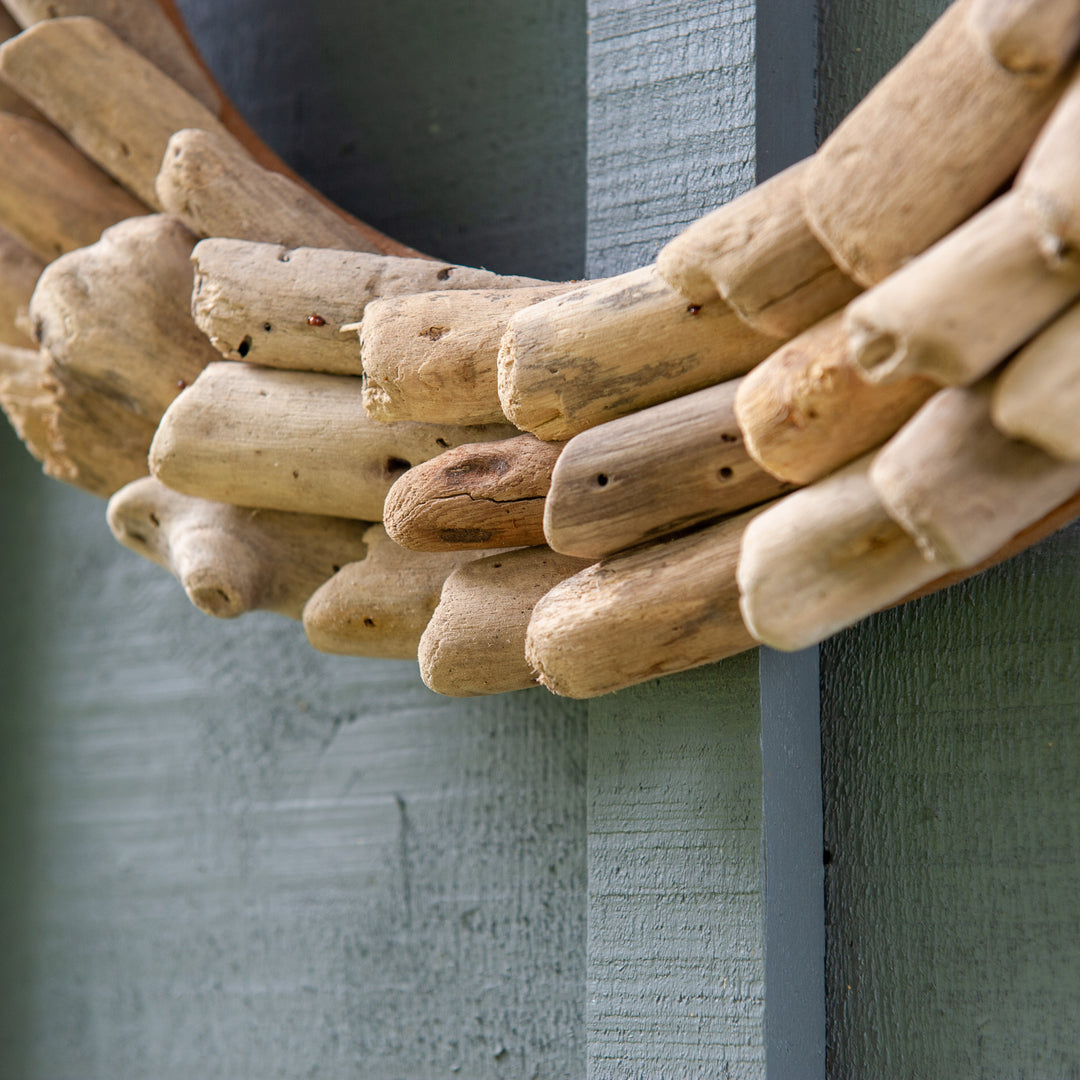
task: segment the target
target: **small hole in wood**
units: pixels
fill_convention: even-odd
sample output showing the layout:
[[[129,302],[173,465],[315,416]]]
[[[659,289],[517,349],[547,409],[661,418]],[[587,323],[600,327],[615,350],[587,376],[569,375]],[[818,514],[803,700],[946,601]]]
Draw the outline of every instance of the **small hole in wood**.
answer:
[[[272,324],[266,321],[263,325],[263,330],[268,333],[272,331]]]
[[[363,621],[364,626],[371,628],[375,627],[375,623],[373,619],[369,617],[365,617]]]
[[[341,567],[339,564],[333,564],[332,569],[335,574],[341,571]]]
[[[732,468],[726,466],[719,469],[719,477],[723,480],[729,480],[734,474]]]
[[[721,434],[721,441],[725,443],[734,443],[739,441],[738,436],[728,432],[726,432]]]
[[[250,336],[246,336],[240,343],[237,349],[237,354],[242,358],[246,357],[249,353],[252,344],[252,340]]]
[[[601,487],[605,487],[608,483],[608,475],[601,473],[596,476],[596,484]]]
[[[389,473],[398,473],[406,471],[412,467],[410,462],[400,457],[389,457],[386,464],[386,468]]]
[[[448,280],[452,272],[452,267],[444,267],[437,272],[436,276],[438,280],[443,281]]]
[[[440,437],[435,440],[437,445],[445,449],[449,448],[449,443],[445,439]]]
[[[156,527],[160,527],[160,521],[158,517],[155,513],[151,512],[148,516],[151,523]]]

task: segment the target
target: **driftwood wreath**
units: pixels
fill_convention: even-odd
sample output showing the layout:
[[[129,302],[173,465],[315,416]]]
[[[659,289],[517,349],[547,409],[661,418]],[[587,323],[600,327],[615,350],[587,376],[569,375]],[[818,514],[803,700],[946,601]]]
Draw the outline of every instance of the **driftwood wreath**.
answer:
[[[3,0],[0,120],[9,149],[0,168],[0,405],[47,473],[109,499],[108,520],[118,540],[173,572],[199,609],[223,617],[263,608],[300,619],[316,649],[361,656],[416,657],[429,687],[456,696],[543,686],[586,698],[767,643],[786,650],[807,646],[879,609],[951,583],[1021,549],[1080,514],[1080,83],[1075,67],[1080,25],[1078,0],[959,0],[812,157],[704,218],[670,243],[653,266],[593,283],[548,283],[432,261],[356,221],[303,184],[254,138],[206,73],[169,2]]]

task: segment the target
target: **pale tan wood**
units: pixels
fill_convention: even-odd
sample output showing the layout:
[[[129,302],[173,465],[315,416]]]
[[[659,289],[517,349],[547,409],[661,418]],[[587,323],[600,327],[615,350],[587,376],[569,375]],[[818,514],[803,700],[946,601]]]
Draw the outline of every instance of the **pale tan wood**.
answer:
[[[505,425],[460,427],[448,425],[381,424],[367,418],[363,410],[361,380],[352,377],[278,370],[219,360],[209,365],[192,386],[179,396],[162,419],[150,453],[151,473],[167,485],[184,493],[241,505],[354,518],[371,521],[381,520],[383,501],[393,481],[407,469],[456,445],[505,437],[513,431]]]
[[[925,559],[908,533],[886,512],[868,476],[872,455],[866,455],[830,476],[779,501],[749,524],[743,539],[738,571],[741,608],[746,625],[757,640],[785,652],[810,646],[939,578],[948,568]]]
[[[119,542],[171,572],[179,580],[192,603],[206,614],[228,619],[253,610],[266,610],[300,620],[306,602],[317,589],[347,563],[364,558],[368,550],[364,537],[368,524],[336,518],[247,509],[178,494],[148,476],[124,487],[110,498],[107,515],[109,526]]]
[[[794,338],[753,369],[740,383],[733,408],[749,454],[766,472],[794,484],[812,483],[886,440],[936,391],[937,383],[916,376],[874,385],[862,378],[848,356],[848,343],[840,312]]]
[[[595,427],[570,439],[556,464],[544,511],[544,533],[551,548],[568,554],[595,559],[776,498],[790,487],[765,472],[748,456],[732,409],[740,380],[732,380]]]
[[[498,356],[501,339],[514,312],[571,290],[574,285],[561,284],[496,290],[443,291],[376,299],[365,308],[359,331],[365,386],[365,407],[371,416],[383,421],[410,420],[458,424],[506,422],[498,396]]]
[[[42,21],[0,46],[0,75],[53,122],[76,146],[150,208],[160,209],[153,186],[170,136],[183,128],[201,128],[230,137],[213,112],[95,19],[76,17]]]
[[[4,0],[6,6],[22,27],[28,27],[44,20],[74,16],[88,16],[97,19],[210,109],[217,112],[221,104],[221,96],[214,83],[193,54],[186,41],[155,0]]]
[[[994,380],[985,380],[973,387],[950,387],[938,393],[877,453],[870,470],[870,481],[887,512],[913,537],[924,556],[947,568],[964,568],[985,560],[1017,534],[1046,515],[1080,489],[1080,463],[1060,461],[1031,444],[1002,434],[991,422],[990,407]]]
[[[146,213],[148,209],[101,171],[50,125],[21,116],[0,112],[0,143],[5,148],[0,164],[0,221],[45,263],[66,252],[95,243],[105,228],[125,219]]]
[[[1001,431],[1014,438],[1025,439],[1062,460],[1080,461],[1080,304],[1075,304],[1034,339],[1007,365],[997,380],[991,407],[993,421]]]
[[[177,219],[164,215],[150,215],[127,220],[106,230],[97,243],[62,256],[45,269],[30,301],[30,316],[36,339],[47,348],[55,363],[73,375],[120,399],[130,409],[155,423],[178,393],[218,356],[191,320],[189,308],[193,274],[189,256],[195,239]]]
[[[537,679],[526,657],[526,634],[535,603],[559,582],[589,565],[586,561],[557,554],[544,547],[534,547],[490,556],[470,563],[448,576],[439,602],[419,645],[420,674],[428,688],[447,696],[463,697],[500,693],[532,687]]]
[[[398,544],[416,551],[437,551],[532,546],[544,544],[544,503],[562,444],[546,443],[527,433],[507,440],[459,446],[409,470],[396,481],[385,499],[383,519],[387,532]]]
[[[753,510],[683,536],[608,558],[562,582],[536,603],[527,633],[526,657],[547,689],[567,697],[588,698],[721,659],[754,645],[739,613],[735,574],[742,534],[748,522],[760,511]]]
[[[380,525],[373,525],[364,536],[369,551],[364,559],[346,565],[314,593],[303,611],[304,626],[311,646],[325,653],[379,658],[416,660],[420,639],[437,605],[444,581],[453,571],[478,557],[478,553],[410,553],[392,541]]]
[[[46,263],[26,247],[24,243],[0,224],[0,343],[20,347],[33,344],[29,326],[28,306],[35,286]]]
[[[1049,256],[1041,246],[1028,209],[1016,193],[1008,193],[895,274],[851,303],[844,316],[853,360],[862,367],[865,377],[877,383],[918,374],[945,385],[968,384],[983,376],[1080,295],[1080,249]]]
[[[0,78],[0,110],[26,116],[39,120],[43,119],[40,113],[29,104]],[[0,6],[0,43],[16,36],[22,29],[8,13],[6,9]]]
[[[52,454],[52,439],[49,429],[48,418],[53,406],[53,399],[44,386],[45,360],[38,350],[0,343],[0,406],[16,433],[37,460],[44,462]]]
[[[185,128],[169,137],[155,182],[157,204],[183,221],[194,233],[202,237],[215,236],[301,247],[323,247],[372,252],[379,250],[366,231],[348,221],[292,179],[260,166],[232,136],[225,132]]]
[[[987,202],[1018,167],[1063,88],[1063,80],[1013,74],[995,60],[971,24],[972,0],[957,0],[906,57],[875,88],[836,129],[811,160],[803,188],[808,223],[842,270],[864,286],[876,284],[944,235]]]
[[[1080,4],[1075,0],[976,0],[971,11],[971,18],[976,31],[996,60],[1009,70],[1020,74],[1053,75],[1064,69],[1075,54],[1080,40]]]
[[[596,424],[743,374],[775,347],[775,340],[750,328],[720,299],[694,305],[664,282],[652,265],[636,271],[593,283],[519,311],[511,319],[499,353],[499,394],[504,413],[519,427],[549,441],[564,440]]]
[[[842,306],[857,294],[860,288],[837,267],[808,226],[803,212],[802,183],[810,161],[805,159],[694,223],[659,252],[657,268],[663,278],[692,302],[700,304],[719,295],[749,324],[762,332],[780,338],[790,338]]]
[[[539,284],[535,279],[496,275],[488,271],[430,260],[319,248],[289,249],[279,245],[229,239],[205,239],[194,249],[195,281],[191,304],[195,321],[221,355],[267,366],[342,374],[361,375],[360,349],[355,334],[340,329],[361,319],[367,304],[378,297],[443,289],[514,288]]]

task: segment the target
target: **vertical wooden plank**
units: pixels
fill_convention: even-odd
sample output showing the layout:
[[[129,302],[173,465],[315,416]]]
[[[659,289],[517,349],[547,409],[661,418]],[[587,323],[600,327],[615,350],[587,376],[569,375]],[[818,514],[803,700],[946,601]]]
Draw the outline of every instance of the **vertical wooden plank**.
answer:
[[[1075,779],[1080,766],[1080,531],[1075,526],[1007,564],[947,592],[871,619],[822,647],[822,697],[827,866],[829,1076],[1008,1077],[1080,1077],[1080,949],[1080,797]],[[827,60],[822,87],[822,124],[829,129],[946,5],[938,0],[904,3],[832,0],[823,29]]]
[[[588,803],[589,811],[588,1072],[591,1080],[764,1076],[760,725],[756,658],[749,654],[709,668],[652,683],[594,702],[589,709]],[[589,173],[587,270],[590,276],[618,273],[646,263],[680,227],[751,185],[754,171],[753,3],[589,0]]]

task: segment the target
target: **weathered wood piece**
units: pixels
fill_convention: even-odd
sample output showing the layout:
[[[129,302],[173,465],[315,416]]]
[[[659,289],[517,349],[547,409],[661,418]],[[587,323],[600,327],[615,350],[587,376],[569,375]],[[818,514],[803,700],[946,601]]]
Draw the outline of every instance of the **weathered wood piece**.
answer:
[[[459,697],[492,694],[527,688],[536,684],[536,677],[526,657],[526,634],[535,604],[555,585],[588,566],[588,562],[558,554],[543,546],[492,555],[470,563],[451,574],[444,585],[439,603],[418,646],[421,675],[427,687],[441,694]]]
[[[749,454],[766,472],[794,484],[810,484],[885,441],[933,394],[938,384],[923,378],[911,377],[884,384],[872,384],[863,379],[848,356],[848,343],[840,312],[794,338],[753,369],[740,383],[733,408]]]
[[[972,566],[986,559],[1024,529],[1035,523],[1080,490],[1080,463],[1060,461],[1033,445],[1001,434],[990,420],[993,380],[985,380],[974,387],[950,387],[936,394],[875,456],[869,478],[887,512],[912,536],[923,555],[941,566],[957,569]]]
[[[501,339],[514,312],[571,290],[575,286],[561,284],[499,290],[442,291],[377,299],[366,306],[359,330],[361,356],[365,382],[365,406],[371,416],[383,421],[412,420],[460,424],[505,422],[498,391],[498,356]]]
[[[0,343],[0,406],[17,434],[32,455],[43,463],[52,451],[52,440],[48,426],[48,417],[54,402],[43,384],[45,373],[45,360],[38,350]]]
[[[982,377],[1080,295],[1080,250],[1048,254],[1041,245],[1026,205],[1014,192],[1000,198],[918,258],[849,305],[844,316],[852,357],[873,383],[914,375],[931,378],[943,385],[968,384]]]
[[[280,244],[289,247],[321,247],[373,252],[380,250],[365,230],[347,220],[289,177],[262,167],[230,134],[191,127],[177,131],[169,138],[154,185],[159,206],[180,218],[195,234]]]
[[[987,202],[1019,166],[1063,88],[1062,79],[1013,73],[996,60],[971,24],[972,0],[957,0],[906,57],[854,109],[812,158],[803,185],[807,221],[842,270],[863,286],[876,284],[944,235]]]
[[[154,185],[170,136],[183,128],[201,128],[231,137],[209,109],[101,23],[91,18],[75,17],[42,21],[0,46],[0,75],[51,120],[79,149],[148,206],[159,209]]]
[[[802,181],[809,164],[808,159],[789,168],[691,225],[659,253],[656,267],[665,280],[694,303],[702,303],[719,295],[752,327],[778,338],[790,338],[844,305],[859,292],[859,287],[840,271],[806,223],[803,210]]]
[[[1025,439],[1057,457],[1069,461],[1080,461],[1080,307],[1077,303],[1045,329],[1008,364],[997,379],[991,406],[993,422],[1003,433],[1018,439]]]
[[[206,364],[217,360],[217,354],[192,322],[189,307],[193,275],[189,256],[195,239],[177,219],[164,215],[150,215],[127,220],[106,230],[97,243],[62,256],[45,269],[30,301],[30,317],[36,339],[48,350],[54,362],[69,373],[119,399],[133,411],[155,423],[183,387],[193,381]]]
[[[131,483],[112,496],[108,508],[108,522],[116,540],[171,572],[181,583],[193,604],[207,614],[228,619],[253,610],[267,610],[299,620],[308,598],[344,564],[364,557],[368,549],[363,537],[368,524],[336,518],[247,509],[182,495],[147,477]]]
[[[361,320],[367,304],[376,298],[409,293],[424,293],[439,289],[514,288],[539,284],[535,279],[495,275],[488,271],[430,260],[317,248],[288,249],[279,245],[229,239],[205,239],[194,249],[195,281],[191,304],[195,321],[223,356],[273,367],[357,375],[361,374],[360,349],[353,333],[341,333],[341,327]]]
[[[46,264],[0,223],[0,344],[24,347],[32,343],[29,331],[28,305],[38,279]]]
[[[105,228],[118,222],[148,212],[145,207],[88,160],[50,125],[21,116],[0,112],[0,141],[6,150],[0,167],[0,221],[43,261],[49,261],[66,252],[95,243]]]
[[[587,698],[718,660],[754,645],[740,617],[735,575],[743,531],[759,510],[753,510],[689,534],[606,559],[555,586],[536,606],[528,629],[526,656],[546,688],[565,697]]]
[[[665,283],[653,265],[586,286],[527,308],[512,317],[499,353],[499,395],[505,415],[521,428],[549,441],[564,440],[596,424],[743,374],[773,349],[775,340],[750,328],[720,299],[695,305]]]
[[[220,360],[211,364],[173,404],[161,421],[150,452],[151,473],[174,490],[237,505],[348,517],[371,521],[381,520],[383,501],[393,481],[407,469],[456,445],[505,437],[513,431],[505,425],[461,427],[419,424],[382,424],[368,419],[363,409],[361,380],[350,377],[269,369]]]
[[[994,58],[1007,69],[1018,74],[1055,75],[1066,67],[1075,54],[1080,40],[1080,5],[1074,0],[976,0],[971,9],[971,19],[978,35],[986,44]]]
[[[732,380],[594,427],[569,440],[555,467],[544,511],[544,531],[549,545],[558,552],[597,559],[769,500],[788,490],[788,485],[764,472],[747,454],[733,409],[739,380]]]
[[[29,104],[0,78],[0,111],[26,116],[39,120],[43,119],[40,113]],[[16,36],[22,29],[8,13],[6,9],[0,6],[0,43]]]
[[[780,650],[796,650],[816,643],[873,612],[890,605],[942,575],[948,568],[925,559],[908,533],[886,512],[869,478],[870,454],[815,484],[782,499],[749,524],[743,541],[737,576],[745,624],[756,639]]]
[[[303,612],[304,627],[310,644],[321,652],[379,658],[416,660],[420,639],[438,603],[445,579],[456,569],[479,556],[475,553],[420,553],[406,551],[389,538],[381,525],[372,525],[363,536],[368,549],[365,558],[345,565],[312,595]]]
[[[388,534],[401,546],[417,551],[442,551],[533,546],[544,544],[544,504],[555,465],[563,444],[546,443],[527,433],[510,439],[455,447],[409,470],[396,481],[385,499],[383,519]]]

